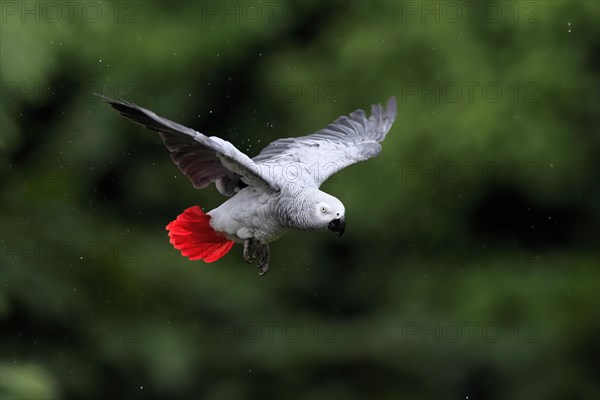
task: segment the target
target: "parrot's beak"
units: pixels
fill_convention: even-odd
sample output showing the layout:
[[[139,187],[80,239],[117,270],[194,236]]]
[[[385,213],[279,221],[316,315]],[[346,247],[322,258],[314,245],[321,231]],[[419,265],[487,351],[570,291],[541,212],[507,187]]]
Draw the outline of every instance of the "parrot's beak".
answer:
[[[331,231],[335,232],[339,232],[338,238],[342,236],[345,230],[345,226],[346,226],[344,217],[341,218],[332,220],[328,225],[328,229]]]

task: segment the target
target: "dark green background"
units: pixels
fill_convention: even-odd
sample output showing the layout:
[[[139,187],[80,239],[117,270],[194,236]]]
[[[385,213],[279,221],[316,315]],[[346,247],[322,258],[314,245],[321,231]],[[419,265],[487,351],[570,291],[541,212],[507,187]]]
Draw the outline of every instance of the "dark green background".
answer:
[[[1,267],[0,292],[1,398],[315,398],[574,399],[599,397],[599,274],[598,266],[599,185],[599,7],[596,1],[498,2],[295,2],[99,2],[1,2]],[[157,135],[125,120],[92,95],[126,98],[204,133],[224,138],[252,156],[272,139],[313,133],[340,115],[398,96],[398,117],[377,158],[338,173],[322,187],[346,204],[348,229],[342,240],[328,233],[290,232],[274,244],[270,274],[264,277],[243,261],[239,247],[213,265],[187,261],[168,242],[164,226],[185,208],[197,204],[209,210],[225,200],[213,188],[197,192],[173,164]]]

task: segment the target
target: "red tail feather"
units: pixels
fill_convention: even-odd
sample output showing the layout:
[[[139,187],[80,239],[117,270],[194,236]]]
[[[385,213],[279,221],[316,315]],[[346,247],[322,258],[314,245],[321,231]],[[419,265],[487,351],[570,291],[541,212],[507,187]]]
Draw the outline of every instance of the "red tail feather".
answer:
[[[204,213],[198,205],[188,208],[173,221],[168,224],[166,228],[169,232],[170,242],[176,249],[180,250],[182,255],[187,257],[191,260],[196,260],[201,259],[208,263],[213,262],[224,256],[230,250],[234,243],[221,234],[216,232],[209,224],[210,216]]]

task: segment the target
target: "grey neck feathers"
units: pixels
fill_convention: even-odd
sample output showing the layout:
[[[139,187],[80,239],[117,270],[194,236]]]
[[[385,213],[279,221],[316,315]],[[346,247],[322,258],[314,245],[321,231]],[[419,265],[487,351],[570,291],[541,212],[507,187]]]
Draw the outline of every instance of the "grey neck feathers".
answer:
[[[304,187],[294,187],[285,192],[281,193],[281,197],[278,203],[277,212],[278,217],[283,225],[288,228],[301,229],[311,229],[311,215],[313,211],[313,206],[320,191],[316,188]]]

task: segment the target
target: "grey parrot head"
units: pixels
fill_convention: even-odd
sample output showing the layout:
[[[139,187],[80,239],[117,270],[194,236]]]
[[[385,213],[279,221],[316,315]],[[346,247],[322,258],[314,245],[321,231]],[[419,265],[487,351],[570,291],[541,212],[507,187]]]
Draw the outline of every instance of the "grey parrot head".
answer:
[[[345,208],[341,201],[334,197],[326,193],[320,191],[315,195],[309,211],[309,216],[316,229],[322,230],[326,229],[338,233],[338,237],[341,237],[345,230]]]

